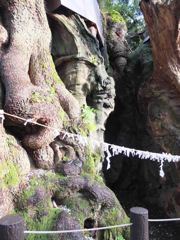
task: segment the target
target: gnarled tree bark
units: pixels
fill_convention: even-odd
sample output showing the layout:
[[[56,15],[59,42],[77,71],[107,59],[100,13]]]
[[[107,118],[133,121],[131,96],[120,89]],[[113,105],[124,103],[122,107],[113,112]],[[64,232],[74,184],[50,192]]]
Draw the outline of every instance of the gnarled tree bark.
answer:
[[[139,93],[140,106],[144,106],[144,111],[147,118],[147,126],[152,137],[160,146],[165,152],[180,155],[180,74],[180,1],[176,0],[141,0],[141,6],[147,25],[152,47],[154,70],[151,78],[144,84]],[[180,167],[179,163],[174,164],[170,163],[164,166],[165,174],[164,183],[163,181],[165,191],[160,193],[160,201],[167,215],[174,216],[180,215],[180,207],[178,199],[180,187],[179,185],[180,181]]]
[[[4,207],[4,195],[0,199],[0,217],[10,213],[15,208],[19,213],[24,215],[27,226],[30,230],[36,227],[46,230],[55,228],[59,229],[63,226],[67,228],[71,227],[76,228],[83,228],[87,219],[92,218],[95,227],[110,224],[121,223],[121,221],[126,220],[126,215],[120,205],[115,196],[103,183],[101,177],[96,175],[96,165],[100,159],[100,154],[94,154],[93,150],[84,148],[84,146],[79,146],[75,139],[66,139],[65,135],[56,131],[63,129],[63,114],[67,120],[72,120],[69,125],[73,128],[73,123],[80,118],[80,108],[78,102],[65,87],[57,74],[50,51],[51,35],[48,23],[43,0],[0,0],[0,77],[5,89],[5,100],[3,106],[6,112],[28,119],[32,119],[51,128],[38,127],[31,124],[24,126],[24,122],[18,119],[12,117],[6,118],[6,122],[14,125],[16,130],[8,128],[21,140],[23,145],[36,163],[36,167],[41,168],[37,170],[34,165],[30,167],[30,159],[25,155],[25,160],[21,165],[21,155],[26,153],[20,144],[10,138],[6,140],[6,131],[0,132],[1,142],[0,150],[4,151],[4,145],[11,145],[6,149],[11,158],[6,158],[5,154],[0,154],[0,173],[3,173],[3,185],[0,181],[0,192],[4,191],[7,200],[9,200]],[[108,77],[102,61],[103,69],[97,68],[94,72],[98,80],[102,80],[100,72],[103,71],[105,78],[110,81],[102,81],[105,85],[105,91],[112,79]],[[119,235],[121,229],[109,231],[113,240]],[[68,234],[68,240],[81,239],[72,234]],[[95,234],[94,239],[111,239],[108,237],[103,237]],[[61,157],[65,151],[69,153],[64,155],[67,159]],[[87,239],[84,235],[80,234],[82,239]],[[48,172],[42,169],[55,170]],[[34,240],[42,237],[34,236]],[[60,235],[57,239],[62,239]],[[110,96],[112,100],[114,95]],[[21,149],[17,151],[18,146]],[[97,180],[101,181],[100,185]],[[105,235],[106,231],[101,234]],[[54,139],[58,134],[58,138]],[[18,197],[14,197],[17,193]]]
[[[80,108],[77,101],[67,90],[57,74],[55,68],[50,52],[51,34],[47,19],[43,0],[34,0],[30,1],[12,0],[5,1],[0,0],[0,17],[1,21],[0,28],[0,72],[2,81],[5,87],[6,92],[4,109],[9,113],[17,115],[26,118],[31,118],[38,122],[58,129],[62,129],[63,120],[60,116],[63,110],[67,113],[70,119],[77,119],[80,114]],[[36,161],[42,158],[43,152],[53,155],[52,150],[49,146],[57,134],[57,132],[46,128],[39,128],[34,131],[25,133],[23,141],[24,146],[32,151]],[[16,119],[10,119],[17,125],[23,123]]]
[[[180,2],[177,0],[167,0],[169,1],[161,0],[148,0],[150,1],[141,0],[141,8],[143,12],[148,29],[151,41],[154,64],[154,71],[152,76],[142,89],[140,93],[140,99],[142,98],[145,103],[147,111],[149,128],[150,132],[165,151],[176,154],[180,154],[180,142],[179,138],[180,132],[180,59]]]

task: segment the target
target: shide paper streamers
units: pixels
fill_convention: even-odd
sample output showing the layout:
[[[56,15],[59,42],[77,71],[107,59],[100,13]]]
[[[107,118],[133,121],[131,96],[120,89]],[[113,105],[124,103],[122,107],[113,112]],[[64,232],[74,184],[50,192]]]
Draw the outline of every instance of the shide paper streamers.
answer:
[[[2,110],[0,110],[0,118],[2,123],[2,125],[5,118],[4,115],[5,115],[20,119],[20,120],[24,121],[24,125],[31,124],[39,125],[40,126],[45,127],[52,130],[52,131],[56,131],[57,135],[58,136],[60,140],[67,139],[72,140],[70,141],[76,142],[84,147],[89,145],[90,144],[95,148],[99,148],[103,150],[106,154],[105,158],[107,162],[107,170],[110,169],[111,164],[110,159],[112,157],[117,155],[122,154],[128,157],[132,157],[136,156],[140,159],[144,159],[152,161],[156,161],[160,163],[160,168],[159,172],[161,177],[164,177],[165,174],[163,169],[164,161],[173,162],[179,162],[180,160],[180,156],[167,153],[157,153],[146,151],[134,149],[107,143],[105,142],[99,142],[91,138],[82,136],[77,134],[68,133],[52,127],[41,124],[37,122],[33,121],[33,119],[27,119],[11,114],[7,113]]]
[[[89,143],[95,147],[95,148],[99,148],[103,150],[106,154],[105,158],[107,162],[107,170],[110,169],[110,158],[117,155],[122,154],[128,157],[132,157],[136,156],[140,159],[144,159],[154,161],[156,161],[160,163],[160,168],[159,172],[161,177],[164,177],[165,174],[163,170],[164,161],[172,162],[176,162],[180,161],[180,156],[168,154],[169,153],[155,153],[147,151],[139,150],[116,145],[103,142],[99,142],[91,138],[83,137],[83,136],[65,132],[64,133],[60,132],[63,134],[63,138],[67,138],[79,143],[79,144],[83,146],[87,146]]]

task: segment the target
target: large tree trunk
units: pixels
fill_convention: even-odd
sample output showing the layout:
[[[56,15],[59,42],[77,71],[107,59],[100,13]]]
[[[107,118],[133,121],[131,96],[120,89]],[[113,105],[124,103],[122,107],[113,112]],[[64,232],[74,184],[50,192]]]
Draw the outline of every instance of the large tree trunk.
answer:
[[[165,82],[169,83],[178,90],[180,89],[180,78],[179,74],[180,64],[180,34],[179,30],[180,20],[180,2],[177,0],[172,0],[168,1],[162,0],[158,1],[154,0],[147,1],[141,1],[141,8],[143,12],[148,29],[151,41],[154,61],[154,74],[153,79],[161,79],[161,82]]]
[[[180,128],[179,124],[180,122],[180,35],[179,31],[180,19],[180,3],[178,0],[164,1],[165,0],[159,1],[152,0],[148,1],[141,1],[141,7],[147,24],[152,46],[153,57],[154,61],[154,72],[152,77],[142,90],[140,95],[142,96],[147,104],[148,114],[148,121],[151,133],[158,143],[163,147],[165,151],[176,154],[180,154],[180,140],[179,142]]]
[[[147,127],[152,137],[160,146],[165,152],[180,155],[180,74],[180,0],[141,0],[141,6],[147,25],[152,47],[154,70],[151,78],[144,84],[139,94],[140,105],[144,107],[144,112],[147,117]],[[174,164],[168,164],[164,167],[166,174],[162,185],[164,185],[160,199],[162,206],[168,215],[180,215],[179,194],[180,172],[179,163]]]
[[[8,136],[1,125],[0,133],[0,190],[3,194],[0,199],[0,217],[12,212],[14,207],[25,218],[28,229],[50,230],[55,229],[59,230],[64,229],[103,226],[108,224],[113,225],[125,220],[126,216],[115,196],[103,183],[102,178],[97,170],[101,157],[99,153],[92,150],[92,146],[83,147],[74,140],[66,138],[64,134],[60,133],[57,129],[61,130],[66,123],[66,129],[80,130],[86,132],[83,128],[85,124],[80,117],[80,108],[78,102],[65,87],[57,74],[50,51],[51,35],[48,23],[43,0],[0,0],[0,76],[5,89],[5,96],[3,108],[8,113],[17,115],[26,119],[31,119],[52,128],[38,127],[30,123],[25,126],[23,121],[12,117],[6,118],[5,126],[17,139]],[[102,60],[101,65],[93,66],[94,74],[99,81],[108,79],[103,86],[105,90],[111,81],[106,72]],[[115,240],[122,230],[116,230],[104,231],[99,234],[92,233],[95,239]],[[86,239],[82,233],[72,234],[60,235],[57,239],[82,240]],[[106,111],[110,112],[113,107],[106,104]],[[30,236],[31,239],[41,239],[41,236]],[[95,45],[98,49],[97,39],[94,39]],[[113,99],[114,95],[104,92],[109,96]],[[85,26],[81,24],[84,32],[86,32]],[[99,73],[102,67],[103,77]],[[52,171],[48,172],[41,169],[47,169]],[[33,161],[28,158],[29,153]],[[82,42],[85,42],[82,35]],[[99,99],[103,101],[99,96],[97,103]],[[22,148],[21,143],[26,150]]]
[[[43,0],[24,1],[16,0],[0,1],[1,11],[1,29],[2,35],[1,39],[0,60],[0,72],[2,81],[4,84],[6,92],[4,109],[8,112],[26,118],[31,118],[43,124],[61,129],[63,121],[59,116],[63,108],[71,118],[75,119],[79,117],[80,111],[78,103],[74,97],[68,92],[59,78],[56,72],[50,52],[51,33],[48,24]],[[48,146],[57,134],[57,131],[41,128],[35,132],[37,133],[26,133],[23,140],[23,143],[25,147],[34,151],[38,150],[38,154],[32,154],[35,156],[40,155],[39,150],[43,148],[50,153],[52,150]],[[17,124],[17,120],[12,119]]]

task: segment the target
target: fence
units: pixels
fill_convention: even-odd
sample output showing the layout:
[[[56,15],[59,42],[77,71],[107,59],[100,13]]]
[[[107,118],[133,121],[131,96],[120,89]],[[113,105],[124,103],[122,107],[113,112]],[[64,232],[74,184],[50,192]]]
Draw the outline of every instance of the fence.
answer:
[[[138,207],[134,207],[130,209],[130,217],[131,223],[112,226],[103,227],[87,229],[74,229],[70,230],[54,231],[27,231],[25,230],[25,226],[23,218],[19,216],[9,216],[3,217],[0,221],[0,239],[3,240],[25,240],[26,233],[27,234],[36,234],[40,235],[49,234],[61,234],[75,232],[99,231],[115,228],[126,227],[130,227],[130,240],[149,240],[149,222],[157,222],[180,221],[180,218],[168,219],[148,219],[148,210],[144,208]]]
[[[56,128],[42,124],[37,122],[32,119],[26,119],[16,115],[12,114],[10,114],[1,109],[0,110],[0,123],[3,123],[4,119],[5,121],[5,116],[8,116],[17,119],[21,120],[24,124],[25,126],[28,124],[36,125],[41,127],[46,128],[52,131],[57,135],[55,136],[61,139],[59,140],[63,140],[65,138],[71,139],[71,141],[73,141],[85,147],[86,146],[90,144],[91,145],[95,146],[100,149],[101,149],[105,152],[107,156],[105,158],[107,162],[107,168],[108,170],[111,166],[110,162],[111,164],[110,158],[116,155],[121,154],[122,154],[128,157],[132,156],[132,157],[136,156],[140,159],[144,159],[152,161],[156,161],[160,163],[159,175],[164,178],[165,174],[163,168],[164,161],[172,162],[177,163],[175,162],[180,162],[180,156],[176,155],[173,155],[169,153],[157,153],[141,150],[134,149],[122,146],[111,144],[104,142],[99,142],[91,138],[82,136],[78,134],[73,134],[68,132],[62,131]]]
[[[28,234],[36,234],[40,235],[51,234],[61,234],[75,232],[79,232],[100,231],[115,228],[126,227],[130,227],[130,240],[149,240],[149,222],[159,222],[180,221],[180,218],[168,219],[148,219],[148,210],[144,208],[136,207],[130,209],[131,223],[97,228],[85,229],[77,229],[57,231],[29,231],[25,230],[24,220],[19,216],[7,216],[1,219],[0,220],[0,240],[25,240],[25,236]],[[88,141],[93,142],[96,146],[101,147],[107,154],[106,161],[107,159],[108,167],[106,168],[110,168],[110,157],[115,155],[122,154],[128,156],[137,156],[141,159],[147,159],[152,161],[156,161],[160,162],[160,176],[164,178],[163,164],[164,160],[171,162],[180,162],[180,156],[163,153],[156,153],[145,151],[133,149],[121,146],[118,146],[104,142],[100,143],[89,138],[81,137],[83,136],[61,131],[58,129],[33,121],[33,119],[27,119],[11,114],[7,113],[0,109],[0,122],[3,124],[5,117],[4,115],[12,117],[23,121],[24,125],[31,124],[41,126],[57,132],[57,137],[61,135],[65,138],[67,137],[84,146],[88,145]]]

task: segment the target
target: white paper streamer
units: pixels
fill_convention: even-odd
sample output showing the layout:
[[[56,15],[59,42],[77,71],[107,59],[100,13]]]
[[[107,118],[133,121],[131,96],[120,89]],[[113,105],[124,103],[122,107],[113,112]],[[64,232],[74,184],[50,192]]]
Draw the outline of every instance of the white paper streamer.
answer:
[[[107,170],[110,169],[111,165],[110,164],[110,157],[112,157],[112,155],[109,150],[109,145],[103,145],[103,149],[106,153],[107,154],[106,158],[107,164]]]
[[[3,124],[5,119],[4,114],[4,110],[0,110],[0,118],[2,122],[2,126]]]
[[[160,175],[162,178],[166,175],[165,174],[163,170],[163,167],[164,161],[161,161],[160,170]]]
[[[6,115],[19,119],[23,120],[25,122],[24,125],[28,123],[32,123],[40,126],[45,127],[51,130],[55,131],[58,136],[60,133],[64,135],[61,138],[62,140],[66,138],[73,139],[71,140],[77,142],[81,145],[85,147],[89,144],[93,144],[95,147],[103,149],[106,153],[107,154],[106,158],[107,162],[107,169],[110,169],[110,158],[117,155],[122,154],[128,157],[132,157],[136,156],[141,159],[147,159],[152,161],[156,161],[160,163],[160,176],[164,178],[165,172],[164,174],[163,167],[164,161],[173,162],[179,162],[180,160],[180,156],[176,155],[172,155],[168,153],[156,153],[140,150],[133,149],[122,146],[118,146],[116,145],[103,142],[99,142],[91,138],[81,136],[81,135],[74,134],[66,132],[59,131],[59,129],[58,129],[31,121],[33,120],[31,119],[27,119],[11,114],[7,113],[2,110],[0,110],[0,119],[1,117],[3,123],[4,119],[4,115]]]
[[[122,154],[128,157],[132,157],[136,156],[141,159],[146,159],[148,160],[160,162],[160,168],[159,173],[162,178],[163,176],[164,178],[165,174],[163,169],[164,161],[173,162],[175,163],[180,161],[180,156],[168,154],[166,153],[156,153],[140,150],[132,149],[124,147],[106,143],[102,143],[104,147],[103,148],[107,155],[106,157],[107,165],[107,171],[110,167],[110,158],[117,155]]]
[[[106,152],[106,156],[105,158],[107,162],[107,170],[110,169],[111,165],[111,163],[110,158],[117,155],[122,154],[128,157],[134,157],[136,156],[141,159],[145,159],[153,161],[156,161],[160,163],[160,168],[159,173],[161,177],[164,177],[165,175],[163,168],[164,161],[172,162],[176,162],[180,161],[180,156],[168,154],[166,153],[156,153],[140,150],[133,149],[122,146],[118,146],[116,145],[103,142],[101,143],[90,138],[83,137],[80,135],[75,135],[70,133],[66,133],[67,138],[68,137],[72,137],[73,136],[74,141],[75,141],[84,146],[87,146],[89,142],[94,143],[95,146],[100,147],[100,145],[104,152]]]

